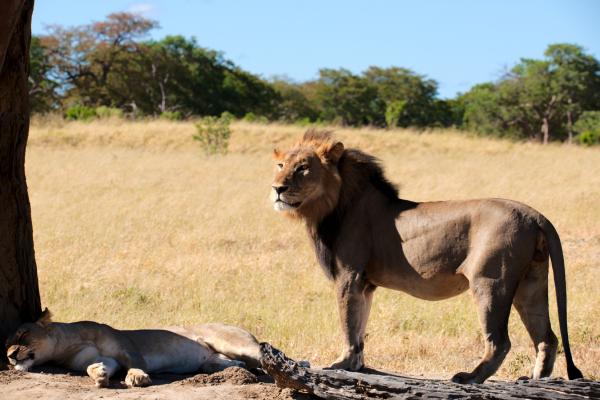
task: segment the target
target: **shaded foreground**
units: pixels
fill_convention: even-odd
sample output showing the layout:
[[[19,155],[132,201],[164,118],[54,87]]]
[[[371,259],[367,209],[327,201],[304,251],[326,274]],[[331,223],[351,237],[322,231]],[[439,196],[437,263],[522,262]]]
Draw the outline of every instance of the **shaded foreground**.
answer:
[[[484,384],[461,385],[441,380],[412,378],[378,372],[368,373],[349,372],[340,370],[320,370],[303,368],[267,343],[261,343],[261,365],[275,380],[279,387],[305,391],[325,399],[403,398],[456,399],[500,399],[504,400],[525,398],[532,399],[600,399],[600,382],[581,379],[566,381],[561,379],[521,380],[515,382],[491,382]]]
[[[200,400],[227,399],[279,399],[283,400],[294,399],[307,399],[308,395],[297,393],[289,389],[283,389],[276,387],[267,375],[256,376],[250,372],[241,368],[233,367],[211,375],[201,374],[188,377],[168,374],[152,375],[153,385],[145,388],[127,388],[123,382],[114,383],[108,388],[96,388],[92,380],[86,375],[71,375],[64,370],[51,367],[45,367],[28,373],[12,370],[0,372],[0,399],[76,399],[95,399],[99,398],[110,399],[196,399]]]
[[[115,380],[109,388],[96,388],[87,375],[73,375],[62,369],[50,366],[36,369],[32,372],[0,371],[0,398],[21,399],[43,398],[48,399],[187,399],[209,400],[218,399],[307,399],[317,397],[327,399],[397,398],[408,399],[426,398],[433,399],[496,399],[507,400],[524,398],[533,399],[600,399],[600,382],[585,380],[566,381],[561,379],[549,379],[535,381],[520,380],[515,383],[511,382],[492,381],[485,384],[471,385],[455,384],[445,380],[406,377],[374,370],[364,370],[360,373],[337,370],[325,370],[304,368],[267,343],[261,343],[261,364],[270,375],[254,374],[242,368],[233,367],[214,374],[200,374],[189,376],[166,374],[152,375],[153,385],[145,388],[127,388],[122,381]]]

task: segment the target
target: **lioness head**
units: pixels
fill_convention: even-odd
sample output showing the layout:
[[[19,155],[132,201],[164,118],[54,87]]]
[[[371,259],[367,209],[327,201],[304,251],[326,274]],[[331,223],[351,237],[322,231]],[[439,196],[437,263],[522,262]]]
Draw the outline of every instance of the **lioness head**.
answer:
[[[51,314],[46,307],[41,316],[35,323],[26,323],[20,326],[17,330],[6,342],[7,358],[16,370],[26,371],[34,365],[44,361],[50,357],[54,345],[54,341],[48,333],[48,325],[51,321]]]
[[[329,132],[324,131],[308,130],[302,140],[285,153],[274,149],[274,157],[276,164],[276,171],[271,190],[271,199],[275,210],[294,217],[300,217],[308,219],[318,219],[324,217],[334,208],[338,201],[341,185],[341,181],[337,166],[338,162],[344,151],[343,143],[333,141]]]

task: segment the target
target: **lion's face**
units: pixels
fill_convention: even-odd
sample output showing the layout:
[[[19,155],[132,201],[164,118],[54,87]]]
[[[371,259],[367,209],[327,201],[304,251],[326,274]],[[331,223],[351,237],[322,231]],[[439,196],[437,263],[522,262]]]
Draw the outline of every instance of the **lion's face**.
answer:
[[[8,338],[6,343],[7,357],[10,363],[17,370],[26,371],[34,365],[46,361],[51,355],[56,342],[49,334],[50,327],[47,325],[52,321],[50,320],[51,314],[46,308],[40,318],[36,323],[26,323],[20,326],[12,336]]]
[[[296,152],[290,152],[283,155],[276,159],[276,171],[272,186],[271,194],[274,210],[284,212],[293,211],[301,207],[313,199],[319,198],[323,191],[322,179],[326,171],[319,158],[314,151],[308,149],[304,149]]]
[[[33,323],[23,324],[8,340],[6,344],[8,361],[13,365],[16,370],[26,371],[41,360],[46,359],[51,352],[52,345],[45,328]]]
[[[275,149],[274,156],[276,167],[275,175],[272,185],[270,197],[276,211],[283,212],[291,216],[317,219],[324,216],[334,208],[337,202],[341,186],[340,177],[337,168],[337,162],[343,151],[343,144],[334,142],[306,143],[302,142],[287,152],[280,152]]]

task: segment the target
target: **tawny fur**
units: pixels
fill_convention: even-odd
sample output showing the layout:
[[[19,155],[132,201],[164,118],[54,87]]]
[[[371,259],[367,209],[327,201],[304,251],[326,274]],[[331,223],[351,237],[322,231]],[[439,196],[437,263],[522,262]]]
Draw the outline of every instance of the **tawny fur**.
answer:
[[[335,284],[345,346],[341,355],[331,367],[354,370],[364,367],[363,347],[367,321],[374,291],[379,286],[400,290],[422,299],[437,300],[448,298],[470,290],[477,309],[485,341],[485,352],[479,365],[471,372],[460,372],[453,377],[454,382],[482,382],[496,372],[510,348],[507,327],[511,304],[517,309],[533,341],[538,356],[531,376],[538,378],[549,376],[553,368],[558,342],[550,326],[548,307],[548,266],[551,257],[554,272],[559,318],[569,377],[582,377],[572,360],[567,333],[566,292],[564,261],[559,237],[551,223],[537,211],[521,203],[503,199],[492,199],[419,203],[398,198],[397,188],[387,180],[379,163],[374,157],[355,149],[344,149],[343,144],[334,140],[331,133],[311,130],[287,152],[274,151],[277,169],[272,186],[271,197],[275,209],[304,222],[322,268]]]
[[[106,388],[112,375],[123,367],[127,370],[126,383],[130,386],[146,386],[151,384],[150,373],[186,373],[201,372],[210,373],[222,370],[231,366],[237,366],[254,368],[259,366],[259,344],[250,333],[240,328],[219,324],[207,324],[186,328],[135,330],[117,330],[107,325],[89,321],[70,323],[56,323],[51,321],[50,314],[47,309],[36,323],[23,324],[7,342],[7,357],[15,369],[26,371],[33,366],[53,362],[71,370],[85,372],[92,378],[97,386]]]

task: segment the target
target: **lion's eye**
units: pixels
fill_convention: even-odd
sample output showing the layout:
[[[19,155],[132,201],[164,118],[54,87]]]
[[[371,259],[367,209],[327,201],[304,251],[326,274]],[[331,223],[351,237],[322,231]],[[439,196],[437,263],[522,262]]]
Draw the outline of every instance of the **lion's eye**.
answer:
[[[302,172],[307,170],[308,168],[309,167],[305,164],[303,164],[301,165],[296,168],[296,172]]]
[[[27,331],[25,331],[19,334],[17,341],[20,343],[25,340],[26,340],[29,335],[29,332]]]
[[[283,167],[283,163],[278,163],[277,166],[280,171]]]

